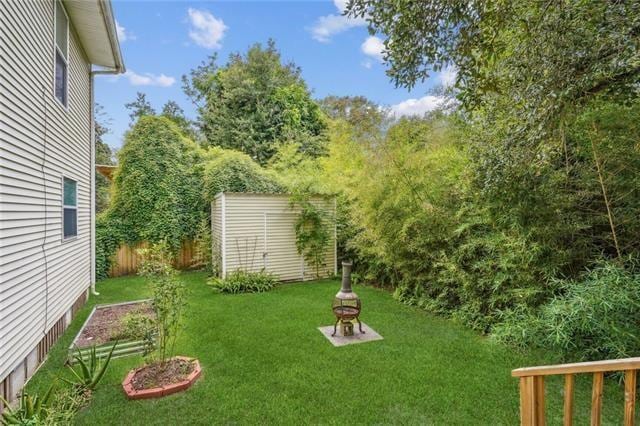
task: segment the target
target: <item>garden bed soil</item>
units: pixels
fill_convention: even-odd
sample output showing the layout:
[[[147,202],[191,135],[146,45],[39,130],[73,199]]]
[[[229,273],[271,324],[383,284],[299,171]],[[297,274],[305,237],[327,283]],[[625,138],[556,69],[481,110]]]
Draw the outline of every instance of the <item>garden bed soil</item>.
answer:
[[[129,399],[141,399],[154,398],[168,395],[188,389],[201,375],[201,368],[198,359],[177,356],[171,359],[163,367],[158,363],[144,366],[129,372],[122,384],[124,391]]]
[[[194,363],[190,360],[179,358],[170,359],[164,366],[158,363],[148,365],[138,370],[132,379],[132,385],[135,390],[143,390],[158,387],[162,387],[184,381],[195,368]]]
[[[77,347],[82,348],[94,345],[101,345],[117,339],[121,335],[123,327],[122,320],[126,314],[138,313],[152,318],[154,314],[151,306],[148,301],[141,301],[132,303],[102,306],[98,306],[93,313],[82,330],[75,343]]]

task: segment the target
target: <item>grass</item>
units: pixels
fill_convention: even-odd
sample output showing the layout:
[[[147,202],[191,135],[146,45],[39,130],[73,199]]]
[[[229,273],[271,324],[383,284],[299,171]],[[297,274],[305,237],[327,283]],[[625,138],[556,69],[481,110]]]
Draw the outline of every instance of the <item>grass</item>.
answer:
[[[193,387],[184,393],[149,401],[127,401],[120,385],[127,371],[144,363],[140,356],[115,359],[89,406],[77,414],[77,424],[340,424],[461,424],[513,425],[519,422],[518,381],[510,376],[511,369],[545,362],[541,355],[516,353],[452,322],[400,304],[385,290],[359,286],[354,288],[363,300],[363,320],[383,336],[385,340],[334,348],[316,328],[333,323],[329,305],[340,283],[330,280],[280,286],[266,294],[217,295],[207,286],[202,272],[181,275],[189,287],[189,303],[182,335],[177,344],[177,354],[198,357],[203,367],[203,375]],[[66,374],[63,364],[67,349],[93,305],[141,299],[150,295],[147,285],[138,276],[105,280],[97,285],[100,296],[92,297],[51,352],[47,361],[28,385],[31,391],[43,389],[56,377]],[[605,389],[604,424],[621,424],[623,400],[621,387],[610,380]],[[577,382],[576,408],[577,424],[588,424],[590,397],[590,378],[581,376]],[[560,424],[562,388],[559,378],[547,384],[547,411],[550,424]]]

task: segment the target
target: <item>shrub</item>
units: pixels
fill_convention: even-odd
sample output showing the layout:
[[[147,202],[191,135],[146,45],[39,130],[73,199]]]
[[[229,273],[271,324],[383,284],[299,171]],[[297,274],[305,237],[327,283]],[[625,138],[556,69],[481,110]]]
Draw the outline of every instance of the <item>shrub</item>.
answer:
[[[120,224],[121,238],[127,243],[131,244],[143,241],[154,243],[165,241],[173,251],[177,250],[183,240],[193,238],[198,224],[206,212],[206,204],[202,198],[202,169],[197,165],[202,161],[203,153],[193,142],[183,136],[180,129],[170,120],[164,117],[146,116],[140,118],[126,135],[124,144],[118,155],[119,167],[114,177],[112,204],[106,214]]]
[[[102,214],[97,217],[96,222],[96,253],[95,257],[96,267],[96,277],[98,280],[107,278],[112,264],[112,257],[120,245],[124,238],[121,231],[120,222],[110,215]]]
[[[266,272],[247,272],[238,270],[231,273],[225,278],[211,278],[208,283],[218,292],[235,294],[242,293],[249,293],[264,292],[272,289],[277,284],[277,279],[272,275]]]
[[[632,273],[615,264],[605,263],[584,275],[582,280],[576,282],[568,281],[561,284],[563,293],[555,297],[536,311],[521,309],[505,313],[505,322],[494,328],[493,335],[496,340],[520,347],[538,347],[557,352],[564,360],[582,361],[630,357],[640,355],[640,275]]]
[[[276,193],[283,192],[283,187],[277,182],[275,178],[268,173],[247,155],[239,152],[219,149],[212,149],[209,154],[214,157],[206,163],[204,167],[204,195],[205,199],[211,201],[219,192],[257,192]]]

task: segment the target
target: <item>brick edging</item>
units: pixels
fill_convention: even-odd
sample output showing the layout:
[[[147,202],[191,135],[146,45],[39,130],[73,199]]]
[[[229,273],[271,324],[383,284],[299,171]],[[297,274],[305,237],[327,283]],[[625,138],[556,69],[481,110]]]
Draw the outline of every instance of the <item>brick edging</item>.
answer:
[[[172,384],[149,389],[137,390],[133,389],[132,380],[136,373],[146,367],[140,367],[129,372],[122,383],[122,386],[127,398],[132,400],[141,399],[157,398],[186,390],[200,377],[202,372],[199,360],[192,358],[180,356],[177,356],[171,359],[180,359],[194,363],[194,369],[185,380]]]

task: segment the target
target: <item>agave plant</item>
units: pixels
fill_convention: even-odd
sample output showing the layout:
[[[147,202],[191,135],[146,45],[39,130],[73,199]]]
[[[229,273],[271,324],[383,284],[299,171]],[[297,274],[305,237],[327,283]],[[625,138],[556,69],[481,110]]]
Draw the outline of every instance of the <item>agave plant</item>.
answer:
[[[35,425],[40,424],[47,414],[46,408],[51,398],[53,389],[53,384],[43,396],[35,395],[33,396],[23,392],[20,398],[20,402],[18,407],[12,409],[9,404],[5,399],[0,397],[5,409],[0,418],[0,425]]]
[[[117,341],[112,347],[107,357],[102,361],[97,357],[95,344],[91,349],[88,360],[85,360],[80,350],[76,348],[78,352],[74,355],[74,359],[80,367],[78,370],[69,365],[69,369],[75,377],[71,380],[64,378],[60,378],[65,382],[80,390],[89,390],[93,391],[97,386],[103,377],[109,364],[117,344]]]

